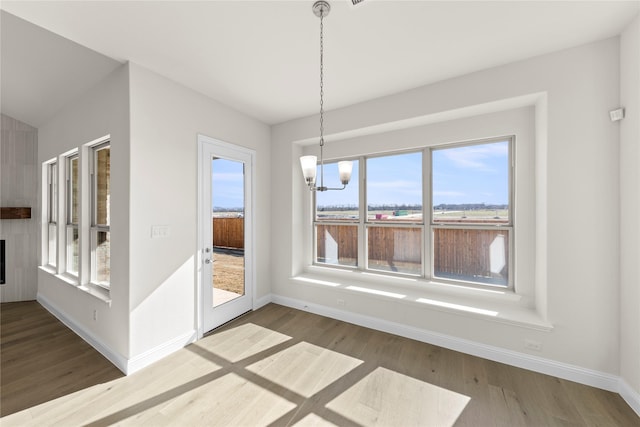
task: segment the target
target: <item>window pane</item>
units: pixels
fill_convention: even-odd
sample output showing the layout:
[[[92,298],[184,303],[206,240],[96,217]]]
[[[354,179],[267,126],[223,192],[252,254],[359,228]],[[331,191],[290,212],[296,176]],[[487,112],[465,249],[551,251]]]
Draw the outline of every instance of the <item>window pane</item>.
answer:
[[[422,260],[422,228],[386,227],[368,227],[368,268],[374,270],[379,270],[420,275],[422,272],[421,264]]]
[[[79,235],[77,227],[67,227],[67,266],[66,271],[71,274],[78,275],[79,261]]]
[[[96,214],[95,220],[98,225],[110,225],[110,146],[96,150],[95,160],[96,198],[95,202]]]
[[[57,236],[57,225],[54,223],[48,223],[48,258],[47,262],[49,265],[56,266],[57,244],[56,246]]]
[[[326,225],[320,224],[316,226],[317,238],[317,253],[316,262],[335,265],[357,266],[358,252],[358,237],[357,226],[349,225]]]
[[[508,223],[509,216],[509,140],[498,142],[432,150],[433,222],[474,223]]]
[[[359,162],[354,159],[352,171],[351,180],[344,190],[336,191],[332,191],[316,192],[316,215],[317,220],[357,220],[359,217],[359,195],[358,186]],[[331,188],[341,188],[342,184],[340,183],[337,162],[335,163],[325,163],[324,168],[324,185]],[[320,169],[319,165],[317,171],[316,185],[321,186]]]
[[[49,164],[49,175],[48,212],[49,222],[57,222],[57,163]]]
[[[422,152],[415,152],[367,159],[366,169],[367,221],[403,221],[422,222]]]
[[[68,196],[69,206],[68,223],[78,224],[79,206],[79,188],[78,181],[79,179],[78,158],[76,157],[69,159],[69,189],[70,193]]]
[[[94,232],[95,274],[94,280],[96,283],[108,286],[110,281],[110,232],[106,231],[98,231]]]
[[[459,280],[488,284],[507,286],[509,282],[509,230],[502,229],[498,230],[471,229],[435,228],[433,232],[434,258],[434,276],[440,278]]]

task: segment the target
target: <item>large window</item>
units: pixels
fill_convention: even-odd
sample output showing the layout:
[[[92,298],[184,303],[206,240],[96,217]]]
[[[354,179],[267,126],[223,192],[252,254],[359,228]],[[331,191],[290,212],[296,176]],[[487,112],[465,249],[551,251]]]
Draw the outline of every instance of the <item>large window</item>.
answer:
[[[80,207],[79,202],[79,159],[77,154],[66,158],[66,200],[67,204],[66,209],[67,216],[66,221],[66,272],[74,276],[78,276],[79,268],[79,211]]]
[[[47,250],[46,263],[51,266],[55,267],[57,264],[57,227],[58,189],[57,185],[58,177],[58,166],[57,162],[51,162],[46,165],[47,186],[46,191],[47,226]]]
[[[46,271],[64,276],[64,281],[98,296],[107,297],[111,282],[111,155],[110,139],[108,135],[58,155],[55,159],[42,163],[42,257],[41,262]]]
[[[432,189],[433,211],[431,224],[433,236],[433,277],[506,286],[510,284],[509,271],[509,250],[512,231],[510,193],[511,173],[510,140],[485,143],[465,145],[432,150]]]
[[[417,151],[362,157],[355,161],[352,181],[344,191],[319,192],[315,195],[314,248],[314,264],[416,276],[437,281],[508,287],[513,285],[509,267],[513,258],[512,171],[512,137],[487,141],[429,147]],[[325,183],[337,178],[337,163],[327,163],[325,167]]]
[[[108,287],[110,282],[110,145],[106,143],[92,148],[91,153],[92,162],[91,167],[91,178],[92,183],[91,192],[92,219],[91,232],[92,263],[91,264],[91,279],[94,283],[104,287]]]

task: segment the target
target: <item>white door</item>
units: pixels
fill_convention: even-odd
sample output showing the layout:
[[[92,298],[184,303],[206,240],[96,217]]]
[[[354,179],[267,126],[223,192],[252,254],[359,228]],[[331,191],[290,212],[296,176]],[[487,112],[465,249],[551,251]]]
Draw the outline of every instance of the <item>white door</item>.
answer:
[[[255,151],[199,135],[199,162],[200,176],[199,215],[200,219],[199,234],[199,245],[201,273],[200,283],[201,315],[201,334],[209,331],[253,309],[254,277],[252,190],[253,190],[253,167]]]

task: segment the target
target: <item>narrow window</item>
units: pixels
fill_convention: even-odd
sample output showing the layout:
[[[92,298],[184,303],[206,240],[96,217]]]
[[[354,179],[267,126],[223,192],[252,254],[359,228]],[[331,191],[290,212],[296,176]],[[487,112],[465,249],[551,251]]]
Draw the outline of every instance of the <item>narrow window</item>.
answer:
[[[414,152],[378,157],[374,157],[366,159],[367,237],[367,269],[418,275],[422,275],[423,244],[422,240],[423,226],[422,199],[423,195],[422,178],[422,152]]]
[[[67,204],[66,239],[66,258],[67,262],[66,267],[66,272],[74,276],[78,276],[79,266],[79,231],[78,227],[79,221],[79,159],[77,154],[66,158],[66,200]]]
[[[48,265],[55,267],[57,264],[57,213],[58,205],[57,201],[58,197],[57,178],[58,168],[57,162],[53,162],[46,165],[47,181],[46,199],[47,215],[47,256],[46,260]]]
[[[511,140],[499,141],[433,149],[431,158],[432,166],[432,228],[433,258],[432,275],[437,278],[504,286],[511,285],[510,260],[512,231],[511,170]]]
[[[353,161],[352,180],[345,190],[337,191],[316,192],[315,197],[316,204],[315,215],[315,263],[354,267],[358,265],[358,231],[359,213],[358,160]],[[337,188],[342,187],[339,178],[337,163],[326,163],[324,167],[324,186]],[[320,169],[318,171],[316,180],[320,181]]]
[[[92,264],[91,278],[92,282],[100,286],[108,288],[110,284],[110,146],[108,142],[91,148],[91,206],[92,210],[91,233],[91,242]]]

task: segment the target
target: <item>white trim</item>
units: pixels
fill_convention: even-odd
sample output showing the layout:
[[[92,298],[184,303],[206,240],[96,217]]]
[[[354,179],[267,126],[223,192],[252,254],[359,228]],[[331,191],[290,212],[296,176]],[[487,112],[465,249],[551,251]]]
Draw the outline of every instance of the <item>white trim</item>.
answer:
[[[269,294],[260,298],[256,298],[254,301],[254,310],[256,310],[263,307],[272,302],[272,296],[273,295]]]
[[[256,224],[256,216],[253,210],[256,202],[256,150],[222,141],[202,134],[197,134],[198,154],[197,163],[198,179],[197,220],[198,230],[197,237],[196,292],[197,298],[195,311],[196,315],[195,323],[198,339],[202,338],[207,330],[211,328],[211,321],[212,311],[206,307],[204,301],[209,298],[206,294],[204,274],[207,270],[203,255],[205,244],[204,236],[210,232],[203,232],[211,227],[211,216],[202,214],[210,211],[210,207],[204,202],[210,199],[210,181],[209,172],[203,162],[207,153],[215,152],[217,156],[237,161],[241,161],[246,165],[245,172],[245,275],[250,275],[250,279],[245,282],[245,295],[231,302],[217,307],[219,317],[231,320],[234,316],[230,317],[231,313],[238,315],[248,311],[256,309],[256,287],[257,275],[255,266],[256,254],[255,236]]]
[[[635,412],[640,417],[640,393],[632,388],[624,379],[620,378],[619,381],[619,388],[618,392],[625,401]]]
[[[128,360],[125,374],[130,375],[154,363],[196,341],[197,337],[197,331],[194,329],[182,335],[148,350],[143,353]]]
[[[126,375],[128,367],[128,362],[127,358],[112,350],[108,346],[104,344],[97,338],[95,336],[73,320],[69,318],[57,307],[43,295],[39,293],[37,295],[37,301],[61,322],[94,348],[112,363]]]
[[[364,315],[350,312],[287,297],[272,295],[272,302],[282,305],[385,332],[454,350],[517,367],[549,375],[614,392],[619,392],[619,377],[605,373],[540,357],[530,355],[438,333]]]
[[[155,347],[131,359],[125,357],[112,350],[79,324],[65,315],[60,309],[43,295],[39,293],[37,296],[37,301],[60,321],[105,357],[127,376],[152,364],[161,359],[195,341],[197,337],[197,332],[193,330]]]

